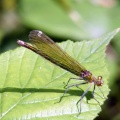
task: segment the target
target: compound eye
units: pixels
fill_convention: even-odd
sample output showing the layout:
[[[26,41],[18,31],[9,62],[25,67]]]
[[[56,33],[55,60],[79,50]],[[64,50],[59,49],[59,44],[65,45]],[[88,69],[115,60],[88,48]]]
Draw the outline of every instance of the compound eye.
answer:
[[[102,76],[98,76],[98,80],[102,80]]]
[[[98,86],[102,86],[104,82],[103,83],[102,76],[98,76],[97,85]]]

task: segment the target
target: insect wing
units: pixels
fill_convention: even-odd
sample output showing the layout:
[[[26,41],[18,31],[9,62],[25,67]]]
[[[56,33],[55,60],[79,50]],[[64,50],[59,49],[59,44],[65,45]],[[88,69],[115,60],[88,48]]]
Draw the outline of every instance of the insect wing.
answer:
[[[81,71],[85,71],[86,69],[81,65],[76,60],[70,56],[64,51],[52,40],[50,38],[40,31],[36,30],[34,30],[30,32],[29,37],[30,40],[33,46],[37,49],[37,53],[39,54],[48,60],[64,69],[65,69],[78,76],[80,76]]]

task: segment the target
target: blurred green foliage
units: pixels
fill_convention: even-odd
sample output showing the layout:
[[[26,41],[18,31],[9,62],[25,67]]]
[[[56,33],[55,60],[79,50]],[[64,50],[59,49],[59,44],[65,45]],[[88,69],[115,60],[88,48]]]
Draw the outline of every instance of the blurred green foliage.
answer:
[[[75,41],[87,40],[99,37],[119,27],[120,27],[120,1],[118,0],[81,0],[25,0],[1,0],[0,3],[0,53],[4,52],[8,50],[16,48],[18,46],[16,43],[17,39],[23,39],[27,41],[27,36],[30,30],[37,29],[42,30],[52,38],[57,41],[63,41],[69,39]],[[119,118],[120,106],[120,99],[119,95],[120,87],[120,60],[119,62],[120,56],[120,33],[111,41],[111,43],[108,47],[106,52],[107,54],[106,58],[108,62],[108,68],[110,72],[109,84],[111,89],[111,93],[108,100],[105,105],[104,103],[103,109],[99,117],[96,118],[96,120],[107,119],[116,120]]]

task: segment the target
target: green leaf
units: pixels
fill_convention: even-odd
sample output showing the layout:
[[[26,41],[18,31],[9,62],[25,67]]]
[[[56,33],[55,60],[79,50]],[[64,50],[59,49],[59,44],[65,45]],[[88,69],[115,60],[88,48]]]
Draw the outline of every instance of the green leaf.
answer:
[[[82,113],[77,117],[78,113],[76,103],[80,98],[84,91],[88,88],[89,84],[80,86],[81,89],[76,88],[72,88],[67,92],[65,96],[60,103],[57,103],[64,92],[64,86],[63,82],[67,82],[70,77],[76,77],[76,76],[54,65],[48,61],[36,54],[29,50],[22,47],[19,47],[13,51],[9,51],[5,53],[0,55],[0,89],[1,93],[0,94],[0,113],[1,111],[0,117],[2,120],[15,119],[30,119],[34,120],[39,119],[44,120],[48,119],[55,120],[61,120],[71,119],[75,120],[80,119],[93,119],[97,116],[101,109],[97,102],[91,97],[91,93],[92,89],[88,93],[83,99],[82,104]],[[109,75],[106,68],[105,59],[105,52],[106,46],[110,41],[119,31],[119,29],[117,29],[101,38],[95,40],[78,42],[74,43],[70,41],[68,41],[58,44],[73,57],[77,60],[90,71],[96,76],[101,75],[104,80],[104,84],[101,88],[106,98],[109,92],[108,84],[107,80]],[[100,102],[101,106],[105,100],[102,95],[98,88],[96,86],[95,95],[96,99]]]
[[[69,38],[75,41],[79,41],[83,39],[86,39],[95,38],[104,34],[111,30],[116,28],[120,26],[120,16],[118,15],[120,10],[120,7],[113,7],[109,8],[94,4],[94,2],[84,0],[80,1],[66,0],[20,0],[21,6],[18,7],[21,18],[21,20],[24,24],[32,29],[40,29],[49,34],[56,37],[65,38],[63,39]],[[115,18],[113,19],[110,18]]]

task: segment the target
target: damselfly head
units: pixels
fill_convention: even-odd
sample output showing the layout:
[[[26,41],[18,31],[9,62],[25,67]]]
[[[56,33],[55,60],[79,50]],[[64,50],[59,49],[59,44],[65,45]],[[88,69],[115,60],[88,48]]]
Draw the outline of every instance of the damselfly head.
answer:
[[[102,86],[104,82],[102,78],[102,76],[98,76],[97,80],[95,81],[97,86]]]

